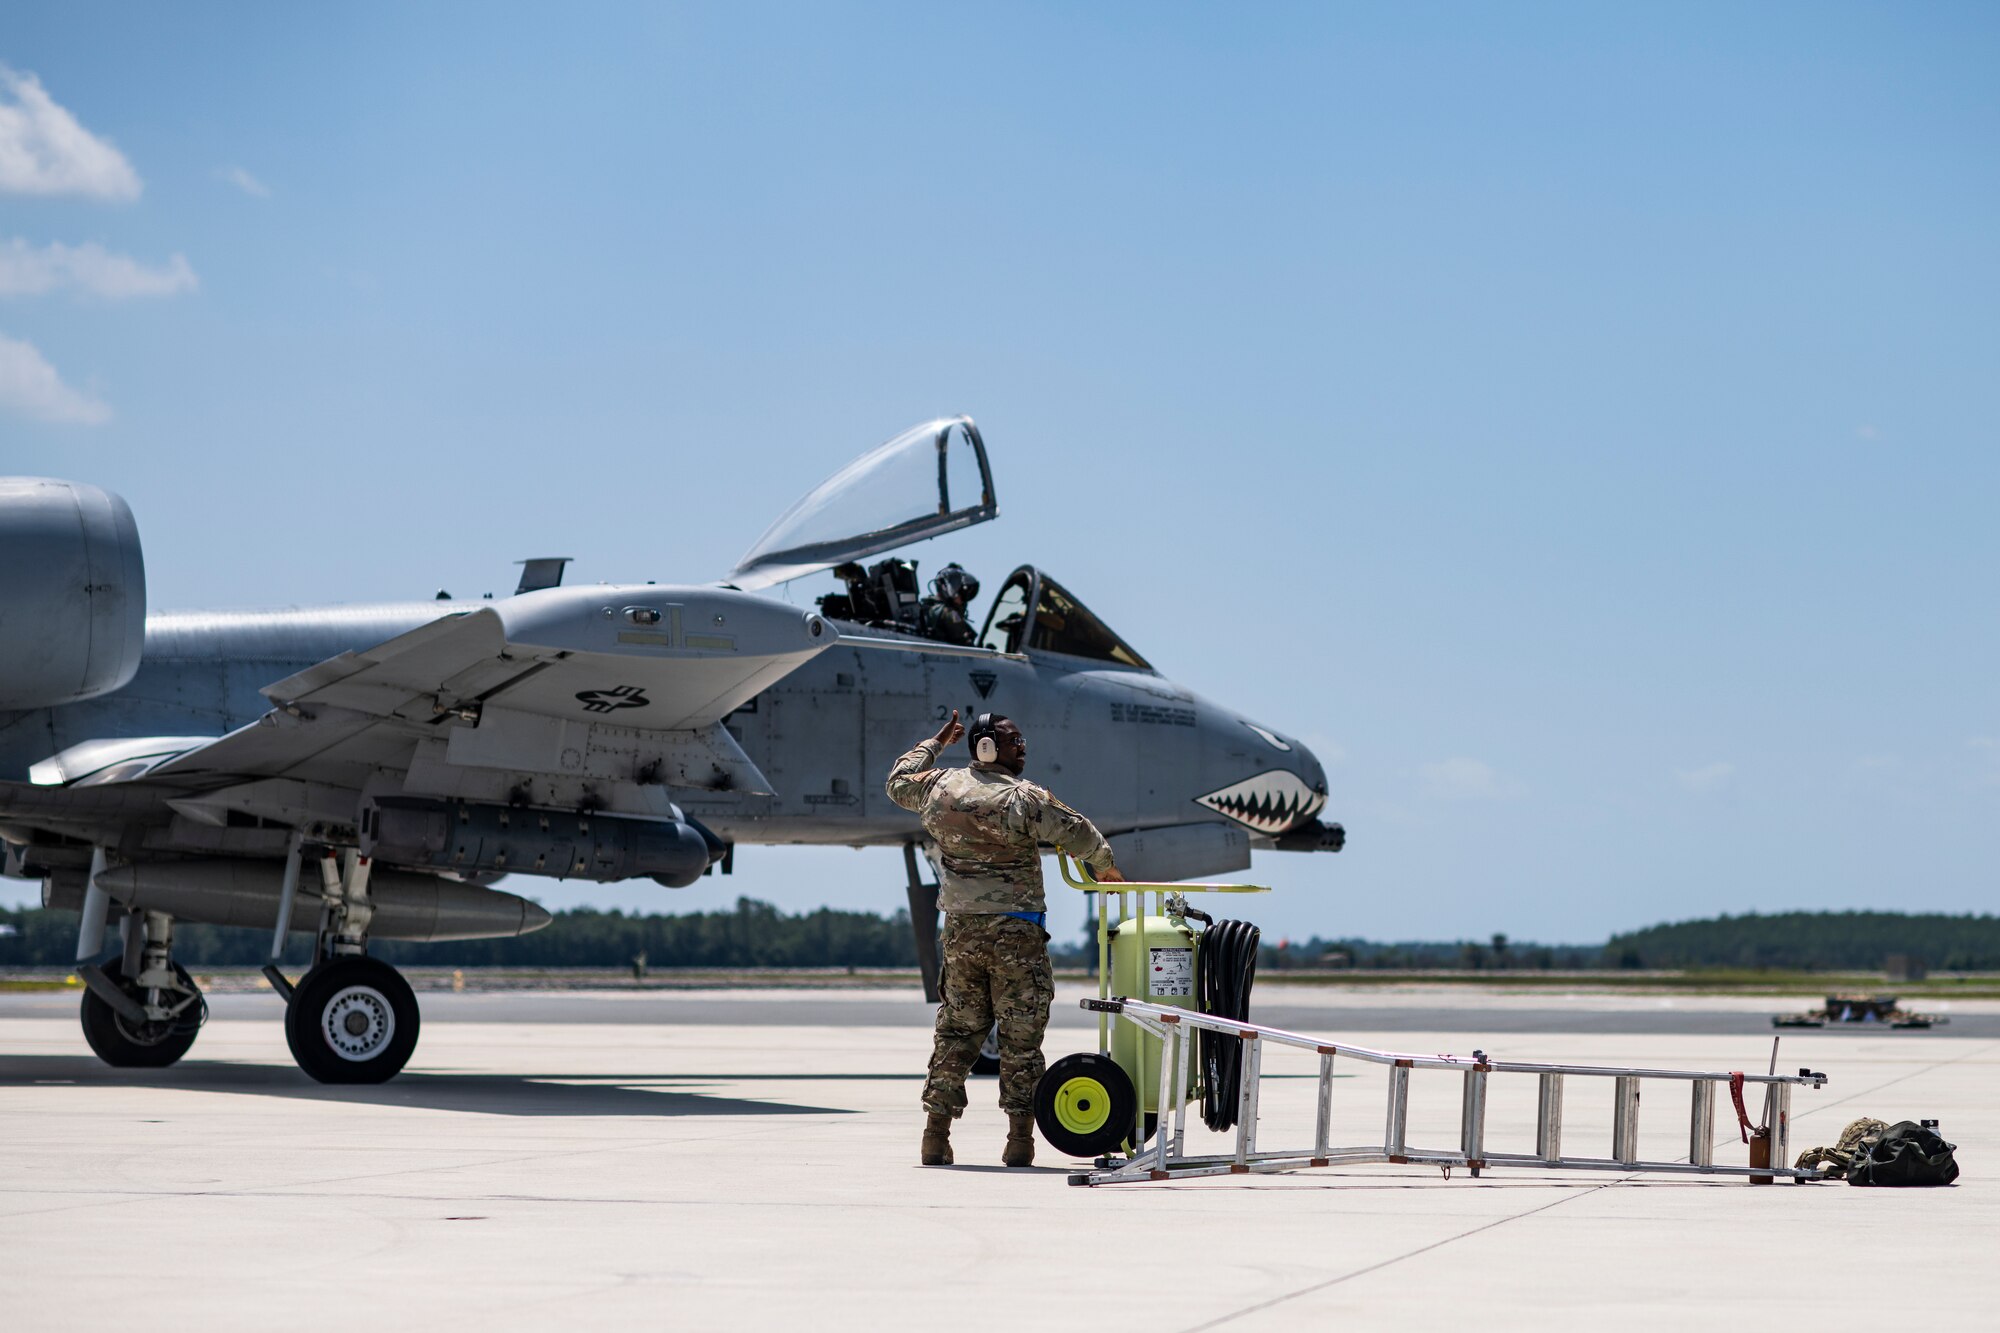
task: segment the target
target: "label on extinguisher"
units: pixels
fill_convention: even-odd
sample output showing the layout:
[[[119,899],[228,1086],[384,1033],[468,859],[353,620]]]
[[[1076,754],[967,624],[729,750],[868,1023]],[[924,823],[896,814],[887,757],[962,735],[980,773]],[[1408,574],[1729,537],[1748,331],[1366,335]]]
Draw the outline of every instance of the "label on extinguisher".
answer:
[[[1150,952],[1150,977],[1149,994],[1155,996],[1192,996],[1194,979],[1194,951],[1190,948],[1152,948]]]

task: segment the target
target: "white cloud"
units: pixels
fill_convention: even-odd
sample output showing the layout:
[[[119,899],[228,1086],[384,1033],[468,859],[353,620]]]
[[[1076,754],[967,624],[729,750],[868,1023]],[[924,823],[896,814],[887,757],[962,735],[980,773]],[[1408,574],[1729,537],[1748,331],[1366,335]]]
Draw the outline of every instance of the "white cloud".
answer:
[[[1966,742],[1969,748],[1985,750],[1991,750],[2000,749],[2000,738],[1989,736],[1972,736]]]
[[[239,166],[233,165],[216,169],[217,178],[235,186],[244,193],[256,198],[268,198],[272,192],[268,186],[245,169]]]
[[[111,408],[66,385],[54,369],[31,344],[0,334],[0,408],[37,420],[60,424],[101,424],[111,419]]]
[[[1706,792],[1722,789],[1732,781],[1736,771],[1735,764],[1720,761],[1697,768],[1675,771],[1675,777],[1682,786],[1691,791]]]
[[[69,111],[53,101],[33,74],[22,74],[0,65],[0,192],[41,196],[75,195],[117,201],[136,199],[143,189],[138,175],[117,148],[83,128]]]
[[[165,296],[195,289],[199,280],[183,255],[175,254],[166,263],[152,267],[131,257],[111,252],[92,242],[73,247],[57,242],[39,248],[18,237],[0,244],[0,297],[37,295],[67,287],[110,300]]]
[[[1855,433],[1857,438],[1866,441],[1874,441],[1880,439],[1881,431],[1876,425],[1864,423],[1856,426]]]
[[[1485,762],[1470,757],[1453,757],[1438,762],[1419,765],[1418,772],[1427,795],[1447,799],[1496,799],[1517,794],[1516,785],[1499,774]]]

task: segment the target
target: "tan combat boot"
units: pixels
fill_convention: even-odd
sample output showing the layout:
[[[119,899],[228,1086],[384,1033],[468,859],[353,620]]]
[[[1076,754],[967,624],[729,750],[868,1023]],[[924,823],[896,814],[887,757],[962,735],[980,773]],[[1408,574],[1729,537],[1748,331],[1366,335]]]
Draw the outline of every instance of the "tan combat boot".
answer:
[[[1003,1152],[1003,1164],[1008,1167],[1027,1167],[1033,1165],[1034,1147],[1034,1118],[1032,1113],[1009,1113],[1009,1131]]]
[[[927,1166],[948,1166],[953,1164],[953,1155],[949,1140],[951,1116],[929,1111],[921,1143],[921,1164]]]

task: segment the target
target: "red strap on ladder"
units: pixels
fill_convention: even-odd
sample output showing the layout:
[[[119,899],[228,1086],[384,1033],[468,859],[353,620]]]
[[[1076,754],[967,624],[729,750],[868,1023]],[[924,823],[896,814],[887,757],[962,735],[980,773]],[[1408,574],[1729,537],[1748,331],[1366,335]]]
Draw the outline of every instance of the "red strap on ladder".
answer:
[[[1744,1097],[1745,1075],[1742,1071],[1732,1071],[1729,1078],[1731,1096],[1738,1119],[1743,1142],[1749,1143],[1752,1123],[1747,1113]]]

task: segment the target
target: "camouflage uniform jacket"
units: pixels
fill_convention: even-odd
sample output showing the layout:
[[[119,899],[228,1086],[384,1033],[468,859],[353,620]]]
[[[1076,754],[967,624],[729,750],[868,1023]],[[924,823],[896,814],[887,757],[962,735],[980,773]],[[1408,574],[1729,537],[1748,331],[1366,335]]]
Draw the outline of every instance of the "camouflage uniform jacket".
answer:
[[[918,814],[941,856],[940,907],[947,912],[971,913],[1036,912],[1046,910],[1038,844],[1053,844],[1100,872],[1113,864],[1109,846],[1091,822],[1038,785],[996,766],[976,762],[968,768],[934,768],[941,746],[929,738],[896,762],[885,787],[895,803]]]

